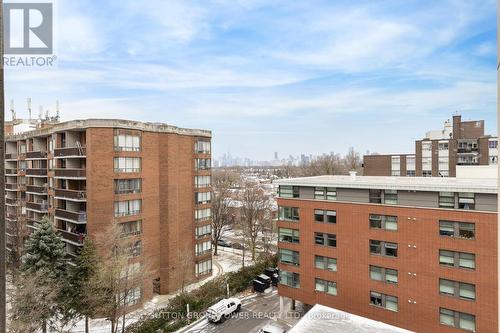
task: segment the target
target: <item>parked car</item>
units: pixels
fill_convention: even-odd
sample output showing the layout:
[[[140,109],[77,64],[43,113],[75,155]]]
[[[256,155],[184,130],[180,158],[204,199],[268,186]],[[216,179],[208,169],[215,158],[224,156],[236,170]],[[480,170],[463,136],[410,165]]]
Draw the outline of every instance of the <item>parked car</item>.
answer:
[[[232,247],[236,249],[242,250],[244,249],[244,245],[243,245],[240,243],[234,243],[233,242]]]
[[[261,329],[260,328],[259,333],[284,333],[287,331],[281,327],[274,324],[268,324]]]
[[[232,244],[228,241],[224,239],[219,239],[217,243],[219,245],[217,246],[226,247],[232,247]]]
[[[213,305],[208,309],[206,315],[208,320],[215,323],[222,322],[232,314],[241,310],[241,301],[236,298],[230,298],[228,299],[224,299]]]

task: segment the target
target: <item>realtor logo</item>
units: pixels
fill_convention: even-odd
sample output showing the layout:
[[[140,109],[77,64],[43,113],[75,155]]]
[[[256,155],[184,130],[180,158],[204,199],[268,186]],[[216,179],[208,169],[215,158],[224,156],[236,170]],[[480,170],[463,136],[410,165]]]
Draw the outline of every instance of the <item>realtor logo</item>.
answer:
[[[49,55],[53,53],[53,3],[4,3],[4,9],[5,23],[4,27],[5,31],[5,43],[4,41],[5,54],[16,55]]]

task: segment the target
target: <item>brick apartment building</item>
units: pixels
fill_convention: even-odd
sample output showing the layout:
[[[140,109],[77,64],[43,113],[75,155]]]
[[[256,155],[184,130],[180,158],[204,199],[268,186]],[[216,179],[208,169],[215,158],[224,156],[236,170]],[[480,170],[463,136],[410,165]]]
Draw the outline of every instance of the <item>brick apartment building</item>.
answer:
[[[147,265],[150,278],[134,291],[129,305],[135,305],[157,293],[165,294],[179,289],[181,284],[196,280],[211,274],[211,131],[178,128],[164,124],[118,120],[88,119],[52,124],[16,135],[9,126],[5,146],[5,158],[7,246],[11,254],[21,255],[23,242],[45,215],[51,219],[66,244],[67,258],[73,259],[82,247],[84,238],[96,236],[109,228],[112,223],[119,224],[124,237],[134,238],[129,261],[131,265]]]
[[[432,178],[384,177],[352,176],[325,176],[279,180],[279,218],[278,222],[280,283],[278,290],[280,296],[312,305],[320,304],[417,332],[428,333],[450,333],[468,331],[486,333],[497,332],[498,315],[497,280],[497,180],[488,179]]]
[[[462,121],[460,115],[455,115],[452,119],[445,122],[443,130],[427,132],[425,139],[415,141],[415,154],[364,155],[364,176],[393,176],[456,177],[456,165],[498,165],[498,138],[484,134],[484,121]]]

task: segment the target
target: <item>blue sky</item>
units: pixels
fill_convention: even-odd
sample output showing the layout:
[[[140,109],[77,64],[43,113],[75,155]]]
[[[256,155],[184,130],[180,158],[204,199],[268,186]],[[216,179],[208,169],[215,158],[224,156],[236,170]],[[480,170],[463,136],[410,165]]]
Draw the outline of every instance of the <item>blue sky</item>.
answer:
[[[34,104],[54,109],[56,99],[60,100],[63,120],[96,117],[121,118],[168,123],[179,126],[213,129],[214,158],[226,152],[255,159],[271,159],[275,150],[281,155],[330,152],[345,153],[351,145],[361,152],[403,152],[413,149],[413,142],[428,130],[441,128],[442,122],[458,110],[465,119],[485,119],[488,132],[496,135],[496,0],[432,1],[322,1],[216,0],[212,1],[166,0],[55,0],[57,11],[56,43],[59,62],[54,70],[8,70],[6,74],[6,99],[13,99],[20,115],[27,97],[32,97]]]

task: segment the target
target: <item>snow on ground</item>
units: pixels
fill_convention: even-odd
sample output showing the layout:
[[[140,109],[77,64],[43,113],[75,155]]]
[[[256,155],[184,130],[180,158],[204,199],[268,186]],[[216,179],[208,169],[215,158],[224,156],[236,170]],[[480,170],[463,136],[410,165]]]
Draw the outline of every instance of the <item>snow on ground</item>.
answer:
[[[144,315],[152,313],[154,310],[162,308],[166,306],[172,298],[178,294],[170,294],[168,295],[158,295],[144,304],[143,308],[137,310],[131,313],[126,316],[126,326],[136,322]],[[230,268],[229,264],[222,265],[218,264],[219,259],[225,262],[227,261],[226,254],[222,254],[216,257],[213,257],[213,272],[212,276],[196,283],[193,283],[185,288],[188,292],[196,289],[207,282],[219,276],[225,272],[223,268],[224,266]],[[109,333],[111,326],[109,321],[105,319],[94,319],[90,321],[90,331],[93,333]],[[73,333],[81,333],[85,332],[84,327],[84,321],[82,320],[75,325],[70,331]],[[231,257],[233,254],[228,253],[227,256]],[[121,328],[121,321],[120,326]]]
[[[218,255],[213,257],[216,262],[222,266],[222,270],[224,273],[237,271],[237,270],[241,269],[243,261],[242,250],[231,248],[218,246]],[[255,263],[251,260],[251,254],[247,249],[245,252],[245,266],[253,265],[251,264]]]
[[[322,333],[326,332],[333,333],[343,333],[347,332],[358,333],[413,333],[407,330],[363,317],[328,307],[317,304],[300,320],[298,324],[289,331],[289,333]]]

